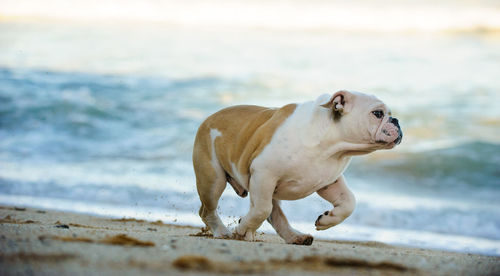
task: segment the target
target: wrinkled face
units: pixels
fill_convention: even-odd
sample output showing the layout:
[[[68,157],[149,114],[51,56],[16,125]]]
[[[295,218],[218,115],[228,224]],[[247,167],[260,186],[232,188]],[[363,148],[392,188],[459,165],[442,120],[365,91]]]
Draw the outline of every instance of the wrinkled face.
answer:
[[[401,128],[397,119],[393,117],[389,108],[380,100],[373,96],[355,92],[347,92],[344,95],[344,109],[337,121],[343,136],[345,140],[355,143],[363,143],[374,144],[377,148],[384,149],[389,149],[401,143],[403,134]]]
[[[402,137],[403,135],[397,118],[392,117],[391,111],[387,107],[386,105],[380,102],[368,110],[370,111],[369,117],[370,123],[367,125],[370,130],[370,135],[372,138],[372,142],[379,144],[384,145],[384,148],[391,148],[401,143]]]

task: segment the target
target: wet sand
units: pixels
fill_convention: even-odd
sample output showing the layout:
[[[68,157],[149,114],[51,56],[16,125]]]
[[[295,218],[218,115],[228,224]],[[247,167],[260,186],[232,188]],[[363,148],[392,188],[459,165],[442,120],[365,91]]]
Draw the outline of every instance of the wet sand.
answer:
[[[74,213],[5,206],[0,208],[0,275],[200,275],[235,274],[258,275],[266,274],[277,275],[345,275],[360,274],[383,275],[500,275],[500,257],[393,246],[376,242],[354,242],[315,240],[312,246],[287,245],[276,235],[260,234],[258,243],[214,238],[197,227],[175,225],[132,219],[112,219]]]

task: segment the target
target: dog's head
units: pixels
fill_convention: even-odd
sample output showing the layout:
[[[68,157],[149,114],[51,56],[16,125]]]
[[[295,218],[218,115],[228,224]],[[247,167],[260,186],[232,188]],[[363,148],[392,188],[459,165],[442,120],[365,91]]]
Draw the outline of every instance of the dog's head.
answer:
[[[348,142],[363,144],[372,144],[381,149],[389,149],[401,143],[403,135],[398,119],[392,116],[390,109],[381,101],[373,96],[357,92],[342,91],[338,91],[331,96],[326,102],[321,103],[321,107],[330,109],[333,123],[337,125],[339,131],[342,139]]]

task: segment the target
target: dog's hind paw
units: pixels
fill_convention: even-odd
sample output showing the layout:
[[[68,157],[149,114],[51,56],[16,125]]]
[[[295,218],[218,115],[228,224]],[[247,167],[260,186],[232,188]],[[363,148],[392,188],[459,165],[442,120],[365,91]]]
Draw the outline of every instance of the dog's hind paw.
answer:
[[[308,246],[312,244],[314,239],[313,236],[309,235],[299,235],[301,236],[297,236],[292,242],[290,242],[291,244],[302,245],[306,245]]]
[[[230,238],[232,237],[232,233],[226,227],[222,226],[219,226],[216,231],[213,231],[213,234],[214,238]]]

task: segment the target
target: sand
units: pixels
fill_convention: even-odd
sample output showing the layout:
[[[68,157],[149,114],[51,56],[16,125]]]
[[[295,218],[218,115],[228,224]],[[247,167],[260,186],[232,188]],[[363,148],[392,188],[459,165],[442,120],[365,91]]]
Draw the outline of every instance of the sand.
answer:
[[[474,254],[448,252],[416,248],[398,247],[376,242],[355,242],[315,240],[312,246],[285,245],[277,235],[259,234],[259,242],[250,242],[213,238],[198,227],[182,226],[132,219],[112,219],[74,213],[4,206],[0,208],[0,275],[216,275],[220,274],[271,275],[351,275],[355,274],[386,275],[500,275],[500,257],[486,256]]]

